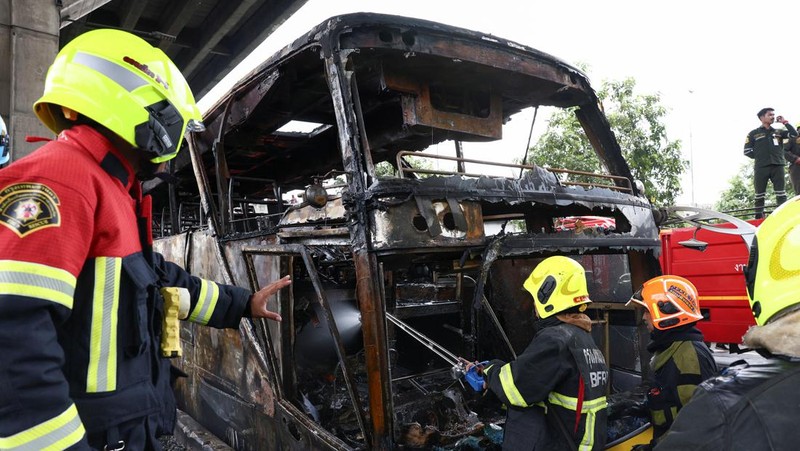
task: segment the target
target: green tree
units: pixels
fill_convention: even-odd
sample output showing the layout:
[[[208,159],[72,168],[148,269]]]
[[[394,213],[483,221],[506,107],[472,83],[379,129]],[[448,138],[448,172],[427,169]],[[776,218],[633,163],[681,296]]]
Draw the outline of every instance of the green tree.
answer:
[[[375,164],[375,171],[378,178],[393,177],[398,177],[398,170],[393,164],[388,161],[383,161]],[[404,159],[409,163],[411,167],[418,169],[426,169],[428,170],[433,169],[433,164],[430,159],[412,156],[405,156]],[[429,174],[420,173],[417,177],[426,178],[430,176]]]
[[[729,188],[721,194],[720,198],[714,206],[715,210],[728,212],[743,209],[751,208],[754,204],[754,191],[752,182],[753,178],[753,163],[745,163],[740,168],[738,173],[729,180]],[[772,189],[770,184],[768,190]]]
[[[688,161],[682,159],[680,140],[668,140],[663,120],[668,110],[661,104],[660,94],[643,95],[635,93],[635,79],[629,78],[621,81],[603,81],[597,95],[604,105],[606,115],[635,178],[643,182],[647,196],[657,205],[672,205],[681,191],[680,178],[688,166]],[[550,118],[547,130],[532,148],[528,161],[543,166],[591,172],[606,172],[574,114],[574,109],[556,111]]]
[[[745,210],[752,214],[754,206],[754,188],[753,184],[754,172],[754,166],[752,162],[747,162],[741,165],[738,173],[729,180],[729,188],[722,193],[720,198],[714,207],[715,210],[725,212],[732,212],[736,213],[737,210]],[[766,194],[766,199],[765,206],[767,211],[771,210],[770,206],[774,206],[776,200],[772,184],[768,183]],[[785,179],[787,196],[791,196],[793,192],[787,171],[784,175]]]

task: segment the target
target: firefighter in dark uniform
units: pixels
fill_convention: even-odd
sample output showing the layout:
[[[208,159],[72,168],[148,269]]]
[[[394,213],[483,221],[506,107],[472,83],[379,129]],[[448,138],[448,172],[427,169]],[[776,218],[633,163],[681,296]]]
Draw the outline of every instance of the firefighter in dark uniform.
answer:
[[[800,399],[800,266],[800,196],[796,196],[774,211],[758,228],[750,252],[750,258],[744,272],[749,301],[756,325],[748,330],[743,339],[744,344],[768,359],[764,362],[735,364],[723,370],[721,375],[700,384],[691,401],[683,408],[669,431],[656,446],[655,451],[674,450],[710,451],[722,449],[748,451],[773,450],[777,451],[798,449],[798,408]]]
[[[636,447],[637,451],[651,449],[669,428],[683,406],[689,401],[697,386],[705,380],[717,375],[717,367],[711,352],[704,342],[703,333],[695,327],[696,322],[703,318],[699,308],[697,290],[691,282],[680,276],[666,275],[656,277],[644,283],[641,289],[634,294],[630,301],[643,307],[643,318],[651,334],[651,340],[646,349],[653,353],[650,366],[653,372],[652,380],[648,381],[646,403],[653,428],[653,439],[649,445]]]
[[[194,277],[152,250],[150,198],[142,195],[140,180],[149,178],[178,153],[184,132],[200,130],[201,116],[185,79],[164,53],[136,36],[118,30],[93,30],[74,39],[59,52],[47,75],[43,96],[33,105],[36,115],[59,137],[0,171],[0,449],[20,450],[61,449],[149,450],[161,448],[156,436],[173,433],[176,411],[170,383],[170,363],[159,351],[164,306],[158,290],[163,287],[183,287],[190,293],[189,321],[218,327],[237,328],[242,316],[281,318],[266,308],[266,299],[291,282],[285,277],[253,294],[248,290]]]
[[[784,156],[789,165],[789,171],[790,179],[795,195],[800,195],[800,136],[793,139],[787,139],[784,145]]]
[[[743,150],[744,155],[754,160],[755,218],[763,218],[767,183],[771,181],[775,192],[777,205],[781,205],[786,199],[784,172],[785,161],[783,148],[786,141],[796,139],[798,135],[796,129],[786,120],[781,116],[777,116],[777,121],[782,123],[787,130],[776,130],[772,126],[776,119],[772,108],[763,108],[756,114],[763,125],[748,133]]]
[[[508,363],[498,360],[491,361],[482,371],[487,386],[508,408],[504,434],[503,449],[516,451],[554,449],[600,450],[604,448],[606,437],[606,387],[608,380],[608,368],[601,352],[591,337],[591,319],[583,312],[590,302],[584,268],[579,263],[567,257],[555,256],[543,260],[533,271],[522,286],[533,296],[539,329],[530,344],[516,360]]]
[[[0,118],[0,169],[7,165],[10,161],[10,139],[6,125],[1,115]]]

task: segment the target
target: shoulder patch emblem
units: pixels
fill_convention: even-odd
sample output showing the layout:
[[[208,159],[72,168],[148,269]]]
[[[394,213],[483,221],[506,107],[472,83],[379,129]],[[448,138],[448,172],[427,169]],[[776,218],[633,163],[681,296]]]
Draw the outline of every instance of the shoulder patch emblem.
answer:
[[[50,227],[60,227],[59,199],[56,194],[46,185],[35,183],[19,183],[7,187],[0,191],[0,223],[16,233],[21,238],[38,230]]]

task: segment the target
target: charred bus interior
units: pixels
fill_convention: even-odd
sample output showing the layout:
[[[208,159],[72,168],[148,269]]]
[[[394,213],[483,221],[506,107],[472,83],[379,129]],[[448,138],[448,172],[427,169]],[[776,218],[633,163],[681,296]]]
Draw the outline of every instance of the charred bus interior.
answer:
[[[647,199],[638,191],[585,75],[550,55],[491,36],[414,19],[365,14],[331,18],[250,73],[206,114],[206,131],[189,138],[189,151],[183,152],[169,166],[176,183],[151,182],[145,187],[154,198],[154,228],[159,252],[198,275],[255,289],[284,274],[292,274],[293,284],[278,295],[270,306],[284,317],[282,322],[244,321],[239,331],[215,331],[187,324],[182,331],[184,358],[175,363],[187,376],[177,386],[181,408],[237,449],[340,449],[495,446],[502,440],[503,408],[493,396],[483,396],[452,375],[453,364],[409,330],[456,355],[475,360],[512,359],[526,347],[536,331],[531,298],[521,285],[536,264],[552,254],[568,255],[581,262],[588,274],[595,338],[612,368],[612,391],[631,389],[648,366],[641,353],[642,332],[632,311],[623,306],[635,286],[658,272],[658,232]],[[589,174],[507,162],[524,154],[503,141],[505,128],[528,108],[572,108],[608,172]],[[589,215],[614,219],[614,227],[559,227],[567,219]],[[491,156],[502,150],[511,156],[499,163]]]

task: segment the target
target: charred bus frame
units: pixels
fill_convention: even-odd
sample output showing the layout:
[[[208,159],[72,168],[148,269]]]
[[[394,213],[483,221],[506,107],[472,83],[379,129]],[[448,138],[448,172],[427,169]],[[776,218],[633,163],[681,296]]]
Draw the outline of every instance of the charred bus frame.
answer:
[[[511,357],[526,346],[535,332],[530,296],[521,291],[522,282],[537,262],[554,253],[574,256],[588,269],[600,340],[611,363],[621,362],[617,385],[622,386],[627,372],[646,370],[646,358],[639,358],[640,333],[632,312],[622,307],[633,286],[658,273],[659,236],[650,205],[638,188],[587,78],[577,69],[543,52],[493,36],[421,20],[372,14],[355,14],[331,18],[258,67],[218,101],[206,116],[207,131],[189,138],[189,152],[182,152],[170,168],[178,183],[149,182],[145,188],[154,195],[156,249],[197,275],[256,289],[283,274],[293,274],[294,284],[279,294],[271,307],[282,314],[284,322],[243,321],[239,331],[218,331],[186,324],[181,333],[186,355],[175,364],[188,376],[177,387],[181,408],[237,449],[281,447],[285,449],[391,449],[397,446],[448,445],[503,417],[497,405],[485,404],[447,377],[447,368],[385,321],[387,311],[431,335],[455,352],[470,358]],[[516,113],[541,106],[573,110],[608,174],[589,174],[514,163],[487,163],[505,168],[509,176],[484,176],[486,159],[467,145],[502,141],[503,127]],[[557,230],[556,221],[582,214],[614,218],[616,230]],[[450,142],[454,156],[421,151]],[[286,131],[292,120],[312,123],[311,131]],[[292,190],[305,190],[297,205],[284,200]],[[408,155],[446,163],[414,164]],[[626,338],[616,345],[609,329],[614,328]]]

